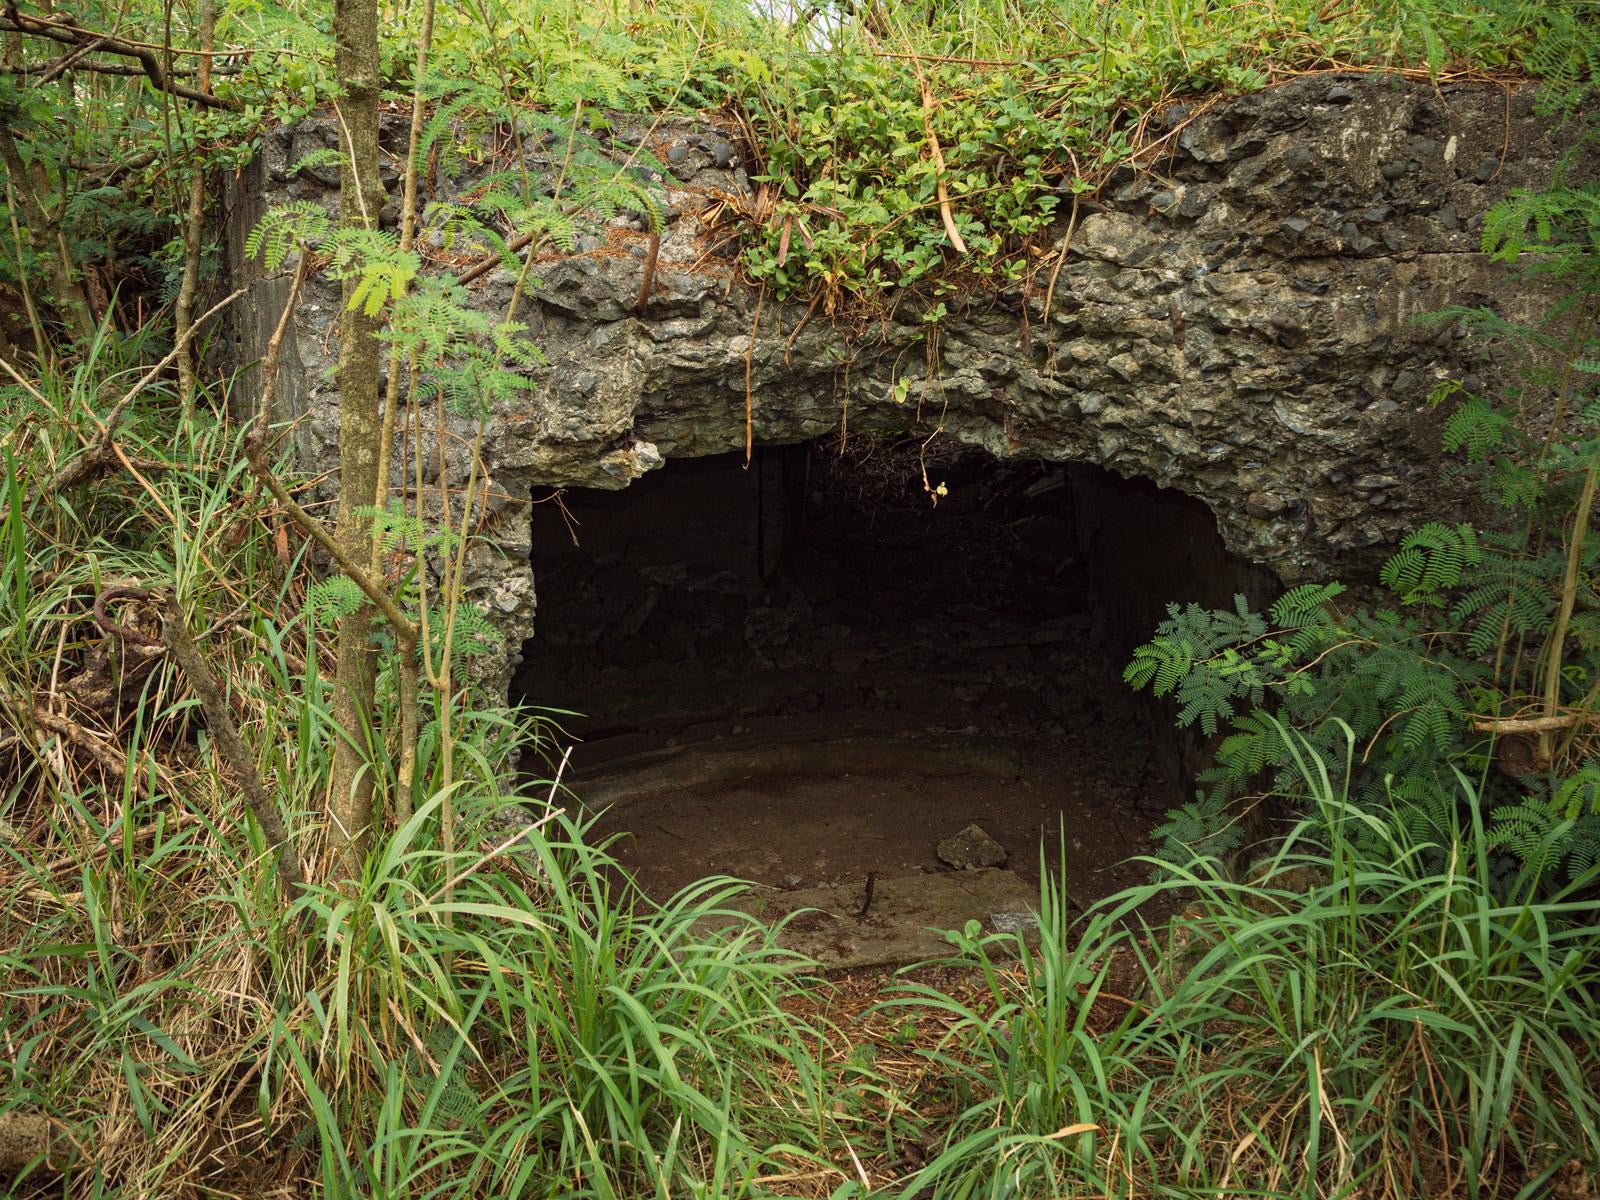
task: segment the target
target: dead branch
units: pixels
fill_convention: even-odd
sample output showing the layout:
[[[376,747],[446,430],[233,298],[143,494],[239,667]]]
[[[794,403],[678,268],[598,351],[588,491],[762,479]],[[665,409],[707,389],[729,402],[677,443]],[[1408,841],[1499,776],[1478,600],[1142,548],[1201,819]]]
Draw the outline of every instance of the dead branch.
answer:
[[[114,776],[126,776],[126,757],[114,746],[70,719],[35,704],[32,715],[39,726],[84,751],[108,774]],[[135,794],[142,795],[142,785],[136,772],[131,778]]]
[[[146,647],[162,646],[161,640],[147,635],[117,621],[108,614],[106,606],[111,603],[124,600],[148,600],[152,596],[146,589],[130,586],[106,588],[97,595],[92,609],[95,622],[102,630],[122,641]]]
[[[362,566],[328,530],[325,525],[296,502],[266,462],[264,450],[258,438],[253,433],[245,442],[246,455],[252,470],[293,520],[333,559],[336,564],[361,590],[393,627],[397,638],[406,649],[415,648],[418,632],[416,624],[399,610],[385,588]]]
[[[114,440],[114,434],[129,406],[131,397],[125,397],[107,416],[103,435],[91,448],[61,466],[42,484],[30,499],[30,503],[47,500],[59,493],[98,475],[118,462]],[[0,520],[7,514],[0,508]]]
[[[79,62],[99,47],[99,39],[76,47],[57,58],[30,68],[26,66],[8,68],[12,72],[28,76],[36,74],[32,81],[36,86],[42,86],[51,82],[67,71],[77,69],[83,64]]]
[[[157,90],[203,106],[230,111],[239,111],[238,102],[214,96],[169,77],[164,69],[159,55],[155,50],[110,34],[96,32],[74,25],[23,14],[11,3],[0,16],[0,31],[44,38],[74,48],[88,47],[95,51],[135,59],[143,73]]]
[[[236,777],[247,803],[276,855],[278,872],[291,893],[304,885],[305,877],[297,855],[281,816],[267,794],[251,754],[243,741],[217,678],[205,661],[188,631],[184,617],[173,596],[167,595],[162,637],[169,652],[187,677],[200,702],[213,743]]]
[[[945,180],[947,170],[941,147],[933,125],[934,97],[925,80],[921,88],[924,123],[930,151],[936,170],[936,192],[941,218],[946,234],[956,252],[963,255],[968,254],[968,249],[957,228]]]
[[[1600,713],[1580,712],[1567,712],[1549,716],[1530,718],[1478,718],[1473,720],[1473,729],[1477,732],[1492,733],[1501,735],[1550,733],[1580,725],[1600,725]]]
[[[39,62],[0,68],[0,73],[24,77],[36,85],[51,81],[59,75],[68,71],[79,71],[123,77],[142,77],[147,74],[142,65],[127,62],[95,60],[81,61],[85,55],[94,52],[90,46],[74,48],[59,57]],[[214,76],[236,76],[242,74],[241,67],[218,64],[211,67]],[[168,75],[175,79],[195,78],[199,72],[195,70],[174,68]]]
[[[147,601],[158,599],[154,593],[137,587],[109,588],[98,596],[93,609],[97,624],[127,642],[143,645],[162,644],[187,678],[199,701],[214,745],[238,781],[246,801],[276,855],[278,872],[291,893],[304,885],[305,876],[283,820],[267,794],[254,761],[241,736],[218,679],[204,659],[189,632],[180,609],[171,595],[166,596],[160,643],[133,630],[109,616],[105,609],[110,602],[121,600]],[[40,722],[52,727],[71,726],[65,719],[39,711]],[[108,746],[101,749],[106,753],[113,753]]]
[[[661,244],[660,231],[652,228],[644,262],[643,272],[635,305],[635,312],[642,316],[645,312],[652,294]]]

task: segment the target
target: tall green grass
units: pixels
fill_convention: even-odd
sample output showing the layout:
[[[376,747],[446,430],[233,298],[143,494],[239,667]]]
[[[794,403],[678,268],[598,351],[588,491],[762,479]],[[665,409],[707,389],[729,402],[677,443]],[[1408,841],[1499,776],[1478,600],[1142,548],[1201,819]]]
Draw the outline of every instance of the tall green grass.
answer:
[[[46,1114],[65,1133],[30,1174],[0,1183],[20,1195],[173,1196],[251,1191],[269,1181],[293,1194],[339,1196],[740,1196],[762,1175],[820,1153],[829,1087],[817,1031],[784,1009],[806,978],[765,927],[727,908],[740,885],[709,879],[660,905],[647,899],[550,792],[508,794],[519,750],[550,744],[541,716],[479,700],[454,727],[457,852],[441,852],[438,730],[423,729],[414,815],[381,838],[360,880],[315,883],[287,898],[228,766],[217,760],[187,682],[163,657],[112,638],[92,621],[93,598],[107,585],[130,581],[175,594],[230,698],[260,771],[314,881],[328,876],[321,817],[333,729],[325,661],[305,609],[310,572],[295,537],[242,472],[237,429],[204,405],[187,421],[161,387],[143,394],[117,437],[132,464],[48,497],[40,483],[98,438],[97,423],[140,351],[108,339],[69,371],[44,376],[33,393],[0,389],[7,438],[0,493],[0,760],[6,764],[0,802],[0,1114]],[[388,698],[373,719],[379,795],[395,795],[394,756],[381,747],[397,726]],[[111,615],[149,633],[155,614],[127,603]]]
[[[445,864],[428,835],[437,797],[387,841],[358,893],[319,888],[303,900],[323,981],[299,1002],[302,1018],[276,1030],[287,1091],[304,1090],[314,1119],[324,1189],[375,1195],[744,1195],[763,1166],[816,1128],[826,1091],[811,1064],[817,1034],[779,1007],[803,983],[766,928],[725,908],[740,889],[733,881],[708,879],[659,906],[644,899],[604,852],[588,844],[583,826],[554,809],[491,860],[480,853]],[[491,796],[457,800],[487,843],[500,804]]]
[[[951,1036],[931,1057],[965,1097],[933,1155],[903,1188],[906,1196],[1240,1195],[1297,1197],[1550,1196],[1557,1177],[1600,1177],[1600,873],[1565,884],[1524,875],[1507,882],[1487,852],[1474,788],[1460,777],[1462,822],[1444,844],[1416,841],[1392,811],[1363,808],[1346,796],[1342,776],[1302,746],[1298,759],[1316,808],[1290,830],[1249,884],[1232,881],[1210,860],[1161,863],[1176,879],[1112,896],[1072,929],[1065,901],[1046,876],[1041,897],[1042,945],[1031,949],[1020,936],[962,939],[958,963],[979,971],[987,985],[977,1001],[959,1002],[913,982],[891,1003],[951,1020]],[[1127,922],[1134,909],[1178,887],[1189,905],[1161,931],[1137,930]],[[1133,995],[1108,995],[1107,979],[1116,977]]]
[[[238,469],[237,433],[219,413],[179,422],[172,398],[156,388],[118,436],[133,465],[47,498],[38,484],[99,436],[95,421],[138,349],[106,343],[67,376],[42,379],[36,396],[0,391],[10,421],[0,474],[0,823],[0,1114],[45,1114],[70,1134],[11,1188],[20,1195],[177,1196],[235,1192],[269,1183],[292,1194],[339,1196],[740,1197],[773,1194],[774,1180],[886,1180],[909,1121],[927,1153],[884,1192],[938,1198],[1172,1195],[1542,1197],[1600,1170],[1600,873],[1565,882],[1509,873],[1487,848],[1475,791],[1459,778],[1458,823],[1429,842],[1399,808],[1352,803],[1339,765],[1299,752],[1313,806],[1244,884],[1207,859],[1163,863],[1169,881],[1119,893],[1079,919],[1041,862],[1041,940],[959,933],[954,961],[976,990],[909,975],[888,1005],[913,1027],[948,1029],[909,1094],[850,1059],[835,1031],[795,1015],[807,974],[767,928],[733,910],[738,883],[710,878],[661,904],[649,900],[554,797],[506,794],[513,752],[550,736],[538,715],[478,701],[456,725],[457,852],[440,851],[441,770],[421,754],[414,815],[382,836],[361,879],[285,893],[179,672],[108,637],[90,618],[94,595],[124,579],[175,592],[229,693],[261,773],[315,880],[326,876],[320,812],[332,729],[324,660],[303,611],[308,567]],[[877,1132],[844,1075],[891,1105]],[[1138,915],[1177,898],[1185,907],[1171,922],[1146,929]],[[395,794],[393,754],[376,755],[379,795]],[[128,604],[116,617],[147,628],[153,615]],[[79,687],[84,677],[111,681],[98,701]],[[395,726],[380,704],[375,745]]]

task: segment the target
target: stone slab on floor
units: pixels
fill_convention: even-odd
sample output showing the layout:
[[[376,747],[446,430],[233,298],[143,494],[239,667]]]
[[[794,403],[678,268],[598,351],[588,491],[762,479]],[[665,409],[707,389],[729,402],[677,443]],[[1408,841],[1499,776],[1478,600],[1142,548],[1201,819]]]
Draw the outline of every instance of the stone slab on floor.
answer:
[[[866,916],[858,916],[864,899],[865,882],[784,891],[764,889],[750,893],[736,906],[773,923],[794,914],[781,930],[780,945],[813,958],[829,969],[895,966],[948,955],[954,950],[936,931],[963,928],[968,920],[979,920],[987,933],[1020,918],[1032,924],[1028,915],[1038,906],[1038,890],[1007,869],[985,869],[876,879]]]

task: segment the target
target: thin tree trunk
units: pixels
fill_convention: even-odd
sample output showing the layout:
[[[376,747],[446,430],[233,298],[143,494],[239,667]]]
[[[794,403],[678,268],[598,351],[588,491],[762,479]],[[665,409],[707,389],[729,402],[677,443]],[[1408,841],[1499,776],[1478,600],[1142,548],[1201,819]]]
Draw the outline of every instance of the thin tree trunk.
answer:
[[[195,163],[195,172],[189,184],[188,209],[184,230],[185,255],[183,276],[175,308],[175,334],[180,337],[191,325],[198,288],[203,244],[205,187],[206,179],[203,164]],[[216,16],[216,0],[201,0],[199,38],[201,52],[198,87],[201,92],[209,92]],[[186,414],[192,406],[196,382],[196,349],[191,341],[178,359],[181,402]]]
[[[435,0],[424,0],[422,25],[414,68],[411,119],[401,207],[400,250],[408,253],[414,246],[417,222],[419,165],[418,158],[426,111],[425,82],[435,14]],[[415,770],[419,669],[414,653],[401,657],[399,676],[401,723],[394,820],[398,825],[412,816],[412,788]],[[383,408],[374,507],[385,510],[389,502],[390,460],[396,426],[402,369],[409,365],[398,351],[390,354]],[[374,536],[369,571],[375,577],[381,576],[383,562],[382,539]],[[409,371],[411,387],[415,385],[415,370]],[[425,569],[425,564],[419,561],[418,570]],[[420,515],[420,492],[417,501]]]
[[[375,684],[374,609],[365,603],[339,623],[332,715],[343,734],[336,739],[328,802],[332,841],[348,877],[360,874],[371,834],[373,782],[367,751]],[[347,305],[358,280],[350,279],[344,285],[346,306],[340,317],[340,358],[337,375],[341,410],[338,536],[353,561],[364,562],[368,555],[371,522],[362,512],[377,494],[381,428],[379,397],[380,345],[376,338],[379,320]],[[334,0],[335,71],[344,93],[337,106],[345,155],[341,171],[341,222],[346,226],[376,228],[385,197],[379,178],[379,91],[377,0]]]
[[[1559,715],[1564,645],[1574,608],[1582,570],[1583,553],[1600,470],[1600,459],[1591,459],[1578,504],[1574,513],[1572,535],[1569,543],[1560,601],[1552,626],[1545,669],[1543,704],[1545,717]],[[1546,762],[1550,761],[1554,734],[1547,731],[1540,734],[1541,757]]]

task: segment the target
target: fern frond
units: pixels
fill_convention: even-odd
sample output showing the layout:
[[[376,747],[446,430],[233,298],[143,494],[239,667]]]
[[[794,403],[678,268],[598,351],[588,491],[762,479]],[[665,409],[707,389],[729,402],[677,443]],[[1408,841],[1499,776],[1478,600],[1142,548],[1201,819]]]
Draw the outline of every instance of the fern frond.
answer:
[[[1380,580],[1406,604],[1438,602],[1441,593],[1460,584],[1463,570],[1478,563],[1480,556],[1476,532],[1466,523],[1449,526],[1439,522],[1431,522],[1404,538],[1400,550],[1390,558],[1380,572]]]
[[[320,204],[306,199],[268,210],[246,236],[244,250],[247,257],[261,257],[267,272],[277,271],[295,247],[315,245],[326,239],[334,228],[332,219]]]
[[[313,621],[321,627],[330,628],[343,618],[357,611],[361,606],[365,598],[358,584],[347,576],[339,574],[314,582],[307,591],[307,604]]]
[[[1447,419],[1441,435],[1442,448],[1449,453],[1464,452],[1469,462],[1483,462],[1493,452],[1501,447],[1513,429],[1513,417],[1503,409],[1476,397],[1468,397]]]

